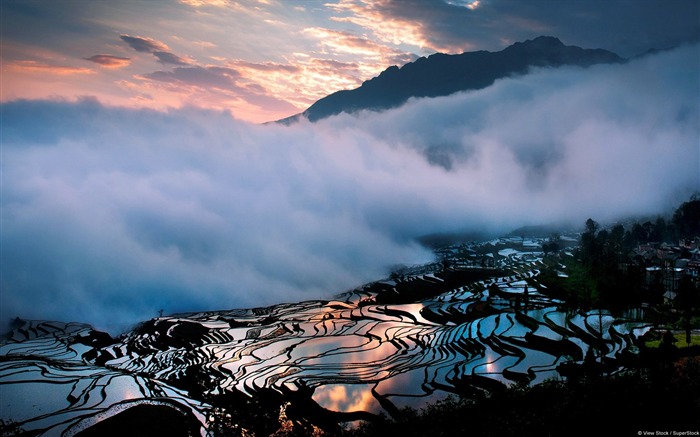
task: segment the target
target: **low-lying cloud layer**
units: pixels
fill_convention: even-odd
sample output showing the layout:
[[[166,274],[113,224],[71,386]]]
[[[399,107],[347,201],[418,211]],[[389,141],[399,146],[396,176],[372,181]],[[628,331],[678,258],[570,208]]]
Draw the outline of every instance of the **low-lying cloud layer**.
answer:
[[[521,225],[567,221],[579,223],[591,216],[602,222],[626,215],[663,213],[700,187],[698,45],[621,64],[583,69],[540,70],[526,76],[500,81],[485,90],[435,99],[416,100],[389,112],[343,115],[312,124],[304,122],[292,126],[254,125],[234,120],[227,114],[187,108],[168,112],[107,108],[90,99],[77,102],[21,101],[3,104],[2,269],[1,317],[5,320],[13,316],[84,321],[114,331],[155,315],[159,309],[169,312],[225,309],[325,297],[386,275],[391,264],[426,262],[432,255],[413,241],[415,237],[436,232],[473,231],[504,232]]]

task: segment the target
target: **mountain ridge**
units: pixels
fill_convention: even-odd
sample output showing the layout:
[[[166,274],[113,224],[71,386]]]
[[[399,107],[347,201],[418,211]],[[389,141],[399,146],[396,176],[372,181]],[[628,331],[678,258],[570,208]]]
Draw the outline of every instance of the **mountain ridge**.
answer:
[[[318,100],[303,112],[277,121],[284,124],[289,124],[305,118],[312,122],[341,113],[352,113],[364,110],[384,110],[398,107],[412,97],[436,97],[449,95],[461,91],[482,89],[491,85],[498,79],[525,73],[532,67],[555,67],[570,65],[585,67],[602,63],[620,63],[626,60],[612,52],[602,49],[584,49],[580,47],[564,45],[558,38],[550,36],[540,36],[534,39],[515,43],[498,52],[491,52],[483,50],[452,55],[436,53],[399,67],[391,66],[375,77],[364,82],[357,89],[337,91]]]

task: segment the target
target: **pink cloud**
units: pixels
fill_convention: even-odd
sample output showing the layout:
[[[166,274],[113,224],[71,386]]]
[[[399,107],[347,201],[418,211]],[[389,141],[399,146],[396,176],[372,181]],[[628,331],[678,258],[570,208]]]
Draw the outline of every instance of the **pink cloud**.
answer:
[[[83,59],[96,63],[103,67],[108,68],[120,68],[128,66],[131,62],[130,58],[122,57],[115,56],[106,54],[98,54]]]
[[[461,39],[458,45],[448,43],[440,40],[440,36],[435,34],[434,24],[442,22],[445,16],[428,16],[424,15],[420,18],[409,16],[404,16],[405,13],[411,14],[419,12],[423,14],[436,14],[439,8],[427,7],[419,7],[420,3],[412,5],[390,0],[369,1],[365,0],[341,0],[337,3],[326,5],[331,9],[342,15],[331,17],[331,21],[351,23],[368,30],[380,41],[395,45],[405,44],[418,47],[425,51],[432,52],[459,53],[464,51],[465,42]],[[467,3],[466,9],[474,10],[479,6],[479,2]]]
[[[138,76],[142,79],[170,83],[177,83],[181,84],[207,88],[215,88],[228,89],[236,87],[234,79],[240,75],[236,70],[220,67],[208,67],[194,66],[192,67],[180,67],[176,68],[171,71],[158,71]]]
[[[60,75],[87,74],[95,73],[95,71],[91,69],[82,67],[75,67],[63,65],[54,65],[36,61],[26,60],[14,61],[8,65],[8,68],[15,71],[33,73],[44,73]]]
[[[325,28],[315,27],[304,29],[304,33],[318,39],[322,45],[338,53],[347,53],[356,55],[375,56],[380,57],[387,53],[394,53],[396,50],[381,44],[372,41],[367,38],[355,35],[349,32],[339,31]]]
[[[253,70],[269,72],[281,72],[294,73],[299,71],[299,68],[295,65],[272,62],[255,63],[243,60],[232,60],[227,62],[227,64],[236,67],[240,67],[249,69]]]
[[[396,45],[407,44],[435,51],[437,49],[425,34],[425,30],[420,22],[404,20],[387,13],[386,8],[390,2],[382,1],[377,2],[355,1],[343,1],[328,6],[339,13],[349,13],[349,16],[335,16],[330,19],[339,22],[349,22],[371,31],[379,40]]]

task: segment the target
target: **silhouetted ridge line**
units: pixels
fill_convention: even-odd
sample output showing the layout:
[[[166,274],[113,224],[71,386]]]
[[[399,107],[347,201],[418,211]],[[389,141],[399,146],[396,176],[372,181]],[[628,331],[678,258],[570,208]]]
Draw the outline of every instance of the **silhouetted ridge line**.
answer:
[[[574,46],[566,46],[557,37],[541,36],[534,39],[516,43],[498,52],[478,51],[452,55],[439,53],[418,59],[401,67],[393,66],[388,68],[376,77],[364,82],[358,89],[339,91],[320,99],[302,113],[279,121],[286,124],[296,121],[303,117],[313,122],[342,112],[351,113],[363,110],[382,110],[398,107],[412,97],[435,97],[449,95],[460,91],[481,89],[490,86],[498,79],[527,72],[530,67],[557,67],[565,65],[587,66],[603,63],[616,63],[625,61],[616,54],[602,49],[585,49]]]

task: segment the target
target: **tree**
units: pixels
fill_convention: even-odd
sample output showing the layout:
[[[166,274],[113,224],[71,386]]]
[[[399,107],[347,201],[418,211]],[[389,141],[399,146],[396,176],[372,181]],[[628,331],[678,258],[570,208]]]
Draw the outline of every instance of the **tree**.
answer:
[[[553,253],[558,252],[561,248],[561,243],[560,245],[561,238],[558,233],[553,233],[550,237],[546,242],[542,244],[542,248],[545,256],[549,253]]]
[[[658,242],[660,241],[656,238],[654,226],[650,221],[645,221],[641,226],[643,227],[645,236],[647,242]]]
[[[589,217],[585,224],[585,229],[580,238],[580,245],[581,257],[584,264],[590,265],[592,264],[597,252],[596,238],[596,234],[599,224]]]
[[[674,213],[672,220],[672,222],[679,234],[678,237],[683,238],[699,236],[700,234],[700,200],[696,196],[692,196],[690,201],[683,203]]]
[[[599,227],[599,224],[595,221],[590,218],[586,221],[585,226],[585,233],[587,233],[591,235],[595,235]]]
[[[632,240],[635,245],[643,243],[647,243],[649,241],[649,237],[647,233],[645,228],[639,223],[635,223],[632,228],[631,232]]]
[[[700,297],[697,288],[694,283],[692,278],[688,275],[684,275],[680,280],[677,292],[676,302],[679,308],[683,311],[684,317],[684,326],[686,333],[686,340],[687,344],[690,344],[691,317],[693,308],[697,307],[700,302]]]
[[[670,238],[668,230],[668,225],[663,217],[658,217],[655,222],[652,228],[652,241],[667,242]]]

